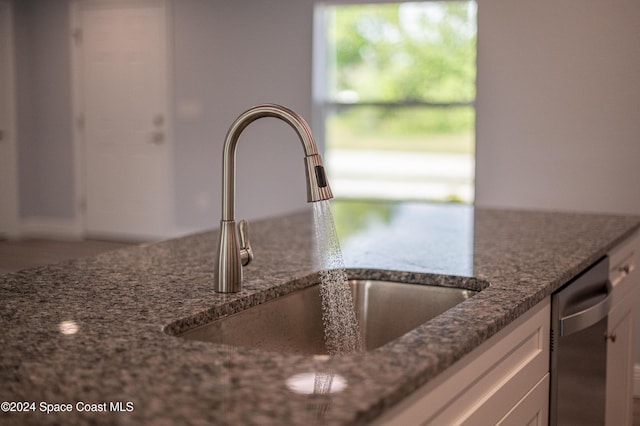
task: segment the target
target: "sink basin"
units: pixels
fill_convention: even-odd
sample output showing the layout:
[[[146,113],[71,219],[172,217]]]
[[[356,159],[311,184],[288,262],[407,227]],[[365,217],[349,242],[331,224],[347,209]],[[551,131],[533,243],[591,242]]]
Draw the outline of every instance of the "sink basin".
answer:
[[[177,336],[187,339],[210,342],[274,352],[305,354],[328,354],[325,344],[319,285],[314,285],[198,327],[186,331]],[[472,296],[476,291],[466,289],[373,280],[350,280],[349,282],[359,327],[360,337],[364,350],[373,350],[399,337]]]

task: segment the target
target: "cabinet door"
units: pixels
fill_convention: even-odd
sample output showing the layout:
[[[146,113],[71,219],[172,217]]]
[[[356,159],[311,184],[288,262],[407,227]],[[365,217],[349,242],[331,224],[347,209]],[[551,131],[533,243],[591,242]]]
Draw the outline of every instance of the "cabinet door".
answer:
[[[631,425],[633,417],[633,327],[634,318],[632,308],[635,295],[634,291],[626,300],[616,305],[609,315],[609,324],[607,336],[608,341],[607,352],[607,380],[606,425]]]
[[[612,308],[608,316],[607,341],[606,424],[614,426],[625,425],[631,426],[633,419],[633,355],[634,347],[635,311],[634,307],[638,290],[638,255],[640,251],[640,234],[636,234],[620,245],[610,253],[610,279],[612,286]]]

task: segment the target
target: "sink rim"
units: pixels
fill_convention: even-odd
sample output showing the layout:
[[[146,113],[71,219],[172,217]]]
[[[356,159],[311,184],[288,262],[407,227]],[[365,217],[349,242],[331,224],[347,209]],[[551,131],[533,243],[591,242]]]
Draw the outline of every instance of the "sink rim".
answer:
[[[239,293],[223,296],[224,301],[211,307],[173,321],[166,325],[162,329],[165,335],[180,338],[182,334],[188,331],[208,324],[294,292],[319,284],[320,280],[318,271],[306,275],[291,279],[263,290],[250,291],[246,289]],[[488,281],[474,277],[437,274],[425,272],[414,272],[398,271],[382,269],[345,268],[349,280],[367,280],[390,281],[407,284],[454,288],[474,291],[478,293],[486,289],[491,285]],[[442,315],[473,298],[478,294],[450,308],[438,315]],[[394,340],[380,347],[363,353],[370,353],[390,344],[404,336],[400,336]],[[433,318],[411,330],[407,334],[430,322]],[[244,349],[265,352],[254,348],[246,348]],[[220,343],[206,342],[210,344],[222,345]]]

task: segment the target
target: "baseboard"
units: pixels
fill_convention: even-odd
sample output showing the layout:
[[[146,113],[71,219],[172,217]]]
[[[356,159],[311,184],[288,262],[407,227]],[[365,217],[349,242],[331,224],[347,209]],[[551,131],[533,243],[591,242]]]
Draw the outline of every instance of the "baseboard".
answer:
[[[43,217],[29,217],[20,220],[20,229],[19,234],[20,238],[47,238],[67,240],[81,240],[83,237],[83,230],[74,219],[70,219]]]
[[[186,236],[207,231],[213,230],[213,226],[208,228],[204,227],[188,227],[183,226],[179,227],[174,227],[171,232],[170,238],[177,238]]]
[[[636,363],[634,366],[633,376],[634,382],[634,398],[640,398],[640,364]]]
[[[65,240],[81,240],[85,238],[92,238],[139,242],[156,241],[162,239],[178,237],[203,231],[203,228],[197,228],[185,227],[172,229],[169,235],[157,236],[129,234],[128,233],[106,232],[93,231],[89,232],[84,230],[77,220],[71,219],[44,217],[31,217],[20,219],[18,232],[11,236],[13,239],[36,238],[45,238]]]

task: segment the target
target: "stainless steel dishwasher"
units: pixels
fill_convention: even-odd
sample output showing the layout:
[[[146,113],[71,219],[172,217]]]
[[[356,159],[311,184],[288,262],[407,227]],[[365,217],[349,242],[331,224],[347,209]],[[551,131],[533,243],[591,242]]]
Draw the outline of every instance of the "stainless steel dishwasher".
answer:
[[[608,279],[609,263],[608,257],[604,257],[552,295],[550,421],[550,425],[605,425],[605,401],[607,346],[606,338],[611,286]]]

